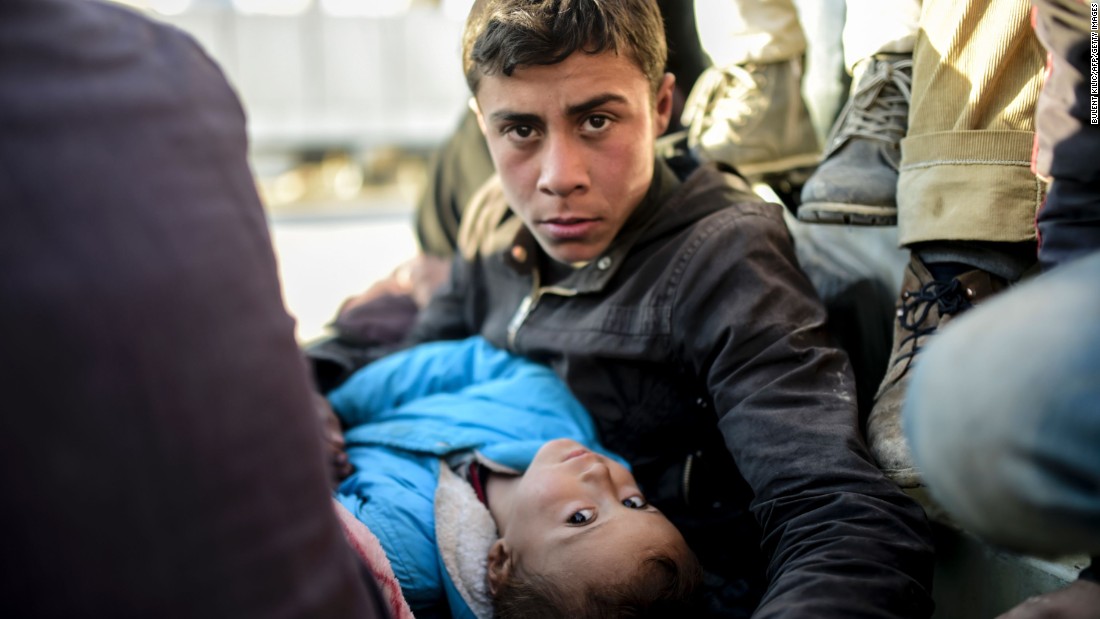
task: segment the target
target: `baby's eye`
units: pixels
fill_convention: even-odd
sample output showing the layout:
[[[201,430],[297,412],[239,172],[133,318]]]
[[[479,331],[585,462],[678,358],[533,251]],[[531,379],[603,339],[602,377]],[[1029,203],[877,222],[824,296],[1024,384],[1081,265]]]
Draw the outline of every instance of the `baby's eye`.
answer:
[[[574,525],[581,525],[586,524],[591,521],[594,515],[594,511],[591,509],[583,509],[571,514],[567,520],[567,524]]]
[[[635,509],[640,509],[646,507],[647,503],[643,497],[639,495],[634,495],[622,501],[622,504],[628,507]]]

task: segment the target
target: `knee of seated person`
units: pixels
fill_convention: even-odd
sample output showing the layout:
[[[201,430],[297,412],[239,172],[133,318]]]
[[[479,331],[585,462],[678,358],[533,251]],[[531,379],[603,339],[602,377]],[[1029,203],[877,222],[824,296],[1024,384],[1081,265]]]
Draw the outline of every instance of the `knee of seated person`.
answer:
[[[1092,263],[1043,276],[1011,290],[944,327],[930,341],[915,368],[903,411],[905,430],[918,465],[930,472],[955,469],[968,451],[988,457],[992,450],[1013,449],[1036,455],[1053,433],[1071,445],[1083,443],[1076,431],[1089,432],[1097,425],[1088,404],[1100,389],[1100,381],[1095,380],[1100,364],[1100,326],[1089,318],[1100,300],[1096,287],[1079,285],[1100,276],[1100,253]]]
[[[1094,411],[1100,396],[1098,353],[1100,349],[1100,326],[1079,319],[1085,307],[1095,307],[1095,286],[1081,286],[1081,276],[1100,267],[1100,255],[1096,263],[1049,274],[1012,290],[954,322],[933,338],[915,370],[902,414],[913,457],[933,497],[964,527],[994,542],[1019,550],[1042,554],[1089,551],[1100,536],[1094,524],[1100,503],[1095,481],[1100,465],[1100,421]]]

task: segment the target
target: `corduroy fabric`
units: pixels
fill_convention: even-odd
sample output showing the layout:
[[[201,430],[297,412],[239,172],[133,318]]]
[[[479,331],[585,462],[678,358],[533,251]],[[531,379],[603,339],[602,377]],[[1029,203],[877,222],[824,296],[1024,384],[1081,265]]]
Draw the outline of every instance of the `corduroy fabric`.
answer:
[[[1042,83],[1045,55],[1029,23],[1030,3],[1025,0],[994,0],[987,2],[969,0],[965,2],[926,1],[922,6],[921,25],[914,51],[913,86],[908,136],[901,142],[902,158],[898,187],[898,228],[900,245],[939,240],[967,240],[1013,242],[1034,240],[1034,218],[1044,198],[1045,185],[1029,170],[1034,136],[1035,106]]]

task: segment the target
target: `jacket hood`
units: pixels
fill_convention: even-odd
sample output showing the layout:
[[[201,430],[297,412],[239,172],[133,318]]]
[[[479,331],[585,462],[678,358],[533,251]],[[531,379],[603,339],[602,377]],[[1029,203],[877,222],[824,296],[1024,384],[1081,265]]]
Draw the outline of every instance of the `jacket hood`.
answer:
[[[716,212],[723,210],[736,203],[763,202],[752,190],[748,182],[730,167],[723,164],[710,163],[699,166],[681,181],[663,159],[658,158],[655,167],[654,179],[650,189],[643,201],[620,234],[620,239],[631,246],[674,233]]]

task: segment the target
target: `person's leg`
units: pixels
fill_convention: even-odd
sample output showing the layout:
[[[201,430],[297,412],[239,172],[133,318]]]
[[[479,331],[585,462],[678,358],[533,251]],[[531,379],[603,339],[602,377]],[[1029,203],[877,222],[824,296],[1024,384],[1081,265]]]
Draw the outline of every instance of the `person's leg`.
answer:
[[[713,64],[697,80],[684,106],[683,123],[688,129],[689,146],[702,160],[728,162],[747,176],[757,176],[812,165],[818,157],[818,145],[812,122],[801,94],[802,60],[806,44],[793,0],[695,0],[695,15],[700,43]]]
[[[802,89],[803,98],[810,113],[818,143],[822,145],[847,98],[850,85],[850,77],[845,69],[843,49],[841,43],[843,29],[845,21],[845,0],[794,0],[807,42]]]
[[[899,485],[919,485],[900,426],[899,413],[911,366],[928,338],[958,314],[1021,277],[1035,262],[1034,217],[1043,198],[1044,183],[1030,171],[1036,101],[1043,76],[1044,56],[1030,24],[1027,0],[966,1],[928,0],[922,6],[920,33],[914,50],[913,88],[908,135],[903,141],[897,196],[899,243],[912,251],[898,303],[893,352],[867,423],[868,445],[879,464]]]
[[[714,66],[721,66],[736,64],[782,62],[801,56],[807,47],[795,6],[791,0],[694,0],[696,24],[700,43]]]
[[[917,370],[904,416],[918,465],[935,469],[936,479],[926,478],[952,511],[964,510],[970,526],[1019,548],[1042,553],[1096,551],[1100,532],[1097,513],[1080,513],[1090,500],[1097,505],[1098,456],[1092,455],[1092,469],[1082,469],[1082,440],[1088,453],[1097,454],[1097,393],[1081,404],[1085,409],[1068,412],[1057,401],[1072,398],[1083,379],[1098,383],[1094,359],[1091,368],[1072,367],[1083,346],[1096,347],[1097,331],[1089,316],[1067,318],[1061,325],[1048,322],[1075,312],[1074,308],[1096,306],[1100,252],[1100,175],[1095,164],[1100,153],[1100,131],[1091,119],[1089,69],[1091,18],[1088,4],[1075,0],[1035,0],[1035,32],[1048,52],[1047,77],[1036,108],[1034,170],[1043,177],[1055,177],[1037,221],[1042,240],[1038,254],[1045,270],[1083,256],[1093,256],[1010,293],[980,313],[983,318],[1004,307],[993,319],[994,330],[1019,328],[1008,335],[1018,350],[1026,336],[1040,340],[1041,346],[1022,355],[1024,373],[1036,373],[1036,364],[1042,364],[1040,378],[1015,384],[1021,373],[1016,364],[994,361],[993,373],[1002,368],[1010,377],[998,376],[997,385],[1008,385],[981,405],[963,410],[934,433],[928,431],[956,402],[938,410],[912,410],[926,398],[944,397],[937,385],[923,386],[925,373],[932,383],[943,382],[944,363]],[[1100,555],[1094,554],[1091,565],[1070,585],[1024,601],[1001,618],[1020,619],[1038,616],[1095,617],[1100,606]],[[982,463],[992,474],[978,473],[974,459],[951,471],[945,484],[942,465],[950,465],[958,455],[953,422],[975,423],[984,411],[994,429],[981,433],[980,453],[991,453],[991,459]],[[950,331],[945,337],[946,347],[967,336]],[[1011,405],[1003,410],[990,410],[989,404],[1009,398]],[[1086,412],[1093,406],[1083,429],[1072,414]],[[992,516],[1012,518],[1022,510],[1024,518],[995,523]],[[976,396],[970,388],[989,389],[989,384],[967,385],[968,397]],[[1013,480],[1009,467],[1023,468],[1026,473]],[[947,447],[947,462],[938,461],[940,447]],[[924,429],[920,439],[913,436],[914,427]],[[1042,404],[1027,408],[1027,397]],[[1085,527],[1084,540],[1073,538]],[[939,354],[938,340],[929,356]],[[1062,286],[1068,296],[1059,295],[1056,286]],[[1042,422],[1035,435],[1026,432]],[[1034,313],[1043,317],[1043,322],[1034,322]],[[981,333],[999,339],[1000,333]]]
[[[1095,351],[1100,338],[1089,310],[1100,298],[1100,176],[1094,163],[1100,152],[1100,130],[1092,123],[1089,73],[1091,16],[1089,6],[1078,0],[1035,0],[1035,30],[1049,54],[1047,78],[1039,97],[1036,124],[1035,172],[1054,179],[1037,221],[1041,239],[1039,259],[1045,269],[1086,257],[1005,295],[937,339],[928,353],[929,367],[917,369],[904,412],[905,423],[916,461],[941,503],[973,530],[1016,548],[1047,554],[1054,552],[1093,552],[1092,565],[1071,585],[1024,601],[1004,615],[1002,619],[1021,619],[1038,616],[1095,617],[1100,606],[1100,555],[1100,493],[1095,482],[1100,472],[1099,394]],[[947,377],[950,368],[978,356],[978,377],[967,373],[966,394],[955,401],[959,377]],[[981,327],[982,349],[966,346]],[[961,445],[957,437],[969,428],[980,428]],[[1080,366],[1082,353],[1091,348],[1088,366]],[[1012,348],[1011,356],[994,356]],[[950,354],[961,346],[961,358]],[[1094,392],[1081,394],[1083,384]],[[987,381],[968,382],[985,375]]]
[[[894,0],[886,2],[867,0],[848,0],[843,42],[847,67],[854,77],[847,104],[829,134],[822,163],[803,187],[798,214],[799,220],[816,223],[866,224],[883,225],[896,223],[896,192],[900,150],[899,145],[907,130],[911,79],[911,57],[916,38],[920,8],[920,0]]]
[[[902,161],[898,190],[899,212],[899,244],[909,246],[918,243],[951,241],[1034,242],[1034,218],[1045,186],[1030,170],[1034,134],[1036,102],[1043,79],[1044,53],[1030,25],[1030,6],[1027,0],[966,1],[927,0],[922,7],[921,28],[914,53],[913,88],[909,128],[902,146]]]
[[[1036,0],[1036,34],[1050,54],[1047,79],[1039,98],[1036,124],[1037,142],[1035,169],[1042,177],[1053,178],[1046,201],[1039,213],[1037,222],[1040,239],[1039,256],[1044,270],[1100,247],[1100,165],[1100,126],[1097,122],[1100,110],[1092,106],[1091,80],[1095,75],[1091,62],[1090,32],[1093,28],[1089,4],[1076,0]]]
[[[1100,303],[1100,252],[1087,257],[1020,285],[961,318],[931,342],[916,368],[904,407],[904,424],[914,459],[934,499],[964,527],[998,544],[1022,551],[1041,554],[1070,553],[1100,554],[1100,387],[1100,325],[1095,316]]]
[[[912,55],[919,27],[921,0],[846,0],[846,19],[843,35],[843,43],[846,69],[853,74],[858,64],[879,54]]]

